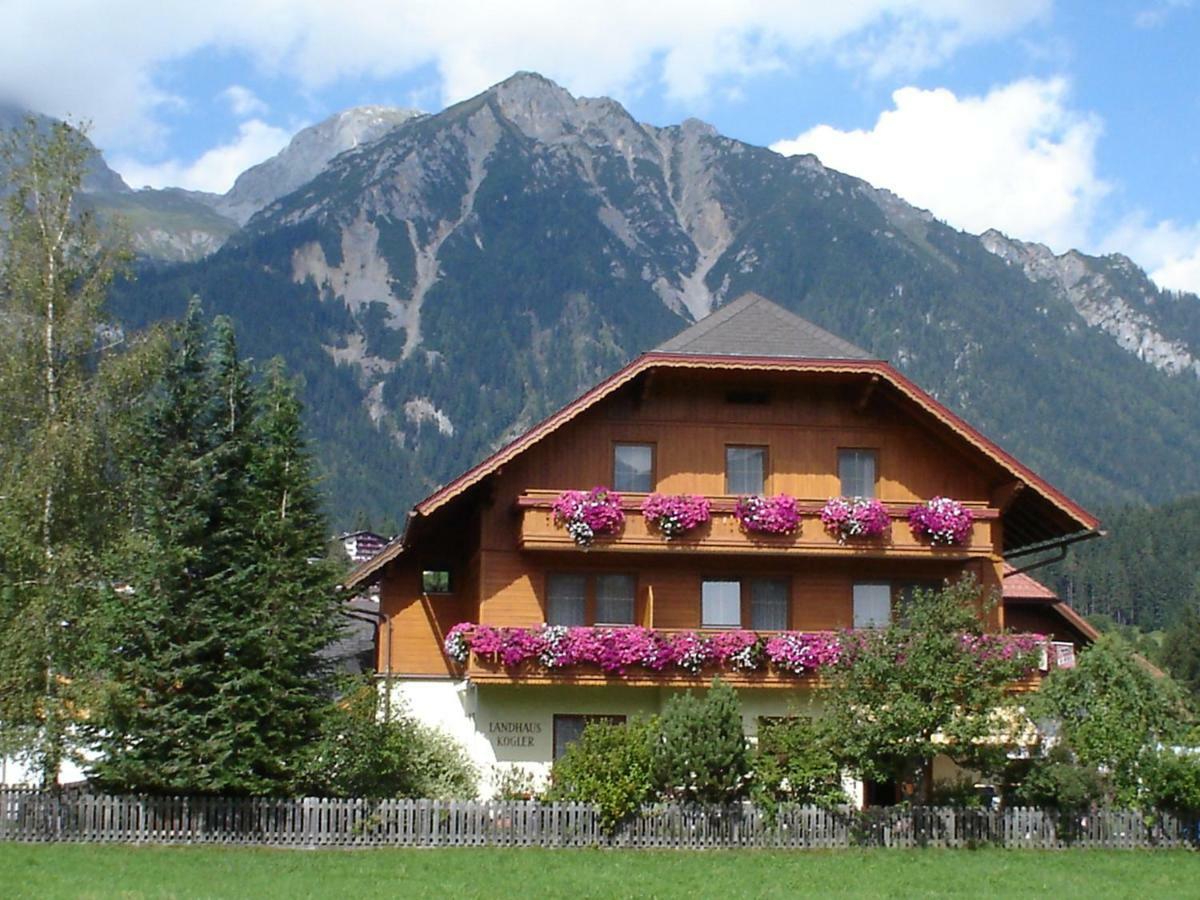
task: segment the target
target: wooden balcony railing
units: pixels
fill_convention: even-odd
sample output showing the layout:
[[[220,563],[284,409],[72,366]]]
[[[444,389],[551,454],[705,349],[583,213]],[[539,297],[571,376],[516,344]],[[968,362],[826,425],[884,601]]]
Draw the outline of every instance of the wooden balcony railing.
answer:
[[[701,686],[717,675],[737,687],[788,688],[819,688],[827,685],[827,675],[841,653],[839,635],[832,632],[753,632],[745,630],[673,630],[614,626],[567,629],[519,628],[462,625],[467,639],[455,648],[465,676],[481,684],[561,685]],[[1009,687],[1013,692],[1035,691],[1050,668],[1062,664],[1054,644],[1041,643],[1042,651],[1035,667]],[[983,652],[995,652],[1000,647],[1037,654],[1041,635],[1010,635],[979,649]]]
[[[744,532],[734,514],[736,497],[710,497],[711,520],[691,532],[668,541],[645,518],[640,509],[646,495],[630,494],[621,497],[625,523],[619,534],[597,536],[588,549],[592,552],[605,552],[749,554],[795,554],[821,556],[942,558],[951,560],[990,556],[999,537],[999,510],[980,503],[965,503],[975,517],[972,533],[967,543],[957,546],[934,546],[913,536],[906,519],[911,504],[884,504],[893,522],[887,534],[876,538],[851,539],[841,543],[824,529],[819,516],[825,500],[798,500],[802,528],[792,536]],[[521,520],[519,543],[524,550],[560,551],[575,548],[575,542],[563,527],[554,522],[552,506],[560,491],[529,490],[516,500]]]

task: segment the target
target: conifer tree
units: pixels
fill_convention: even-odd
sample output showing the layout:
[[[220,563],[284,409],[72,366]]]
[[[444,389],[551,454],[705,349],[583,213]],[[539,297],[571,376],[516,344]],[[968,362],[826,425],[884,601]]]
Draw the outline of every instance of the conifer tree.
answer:
[[[130,791],[261,794],[287,792],[300,776],[306,749],[319,732],[321,715],[328,707],[327,678],[316,652],[334,636],[338,601],[330,568],[321,561],[325,530],[303,441],[300,408],[280,367],[271,367],[265,388],[254,387],[250,366],[240,359],[231,324],[218,319],[212,348],[205,354],[205,332],[198,304],[191,304],[158,401],[148,416],[139,474],[139,522],[130,550],[130,591],[112,595],[106,619],[108,644],[120,649],[109,659],[107,700],[91,729],[101,755],[93,777],[107,789]]]

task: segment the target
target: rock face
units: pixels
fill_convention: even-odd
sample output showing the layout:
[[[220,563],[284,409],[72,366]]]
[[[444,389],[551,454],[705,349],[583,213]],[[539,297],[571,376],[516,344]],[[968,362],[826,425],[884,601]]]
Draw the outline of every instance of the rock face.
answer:
[[[414,110],[380,106],[364,106],[345,110],[297,133],[285,149],[273,157],[247,170],[239,176],[234,185],[224,196],[214,199],[213,205],[219,212],[243,225],[255,212],[314,178],[338,154],[375,140],[396,126],[422,114]]]
[[[1186,340],[1166,337],[1157,316],[1162,305],[1177,302],[1154,287],[1132,261],[1119,254],[1099,258],[1088,256],[1073,250],[1057,256],[1044,245],[1013,240],[993,229],[980,236],[982,246],[1010,264],[1018,266],[1033,281],[1049,284],[1056,292],[1070,303],[1088,325],[1110,335],[1120,347],[1156,368],[1169,373],[1200,376],[1200,361]]]
[[[521,73],[436,115],[410,117],[329,159],[311,179],[266,204],[217,253],[195,265],[142,278],[121,300],[132,318],[179,313],[192,291],[237,320],[249,352],[260,358],[281,352],[302,376],[336,511],[349,518],[359,509],[393,515],[634,356],[745,290],[760,293],[897,365],[991,436],[1084,501],[1152,500],[1200,486],[1194,460],[1200,449],[1200,301],[1190,295],[1164,294],[1123,258],[1061,257],[990,233],[982,237],[955,231],[894,195],[825,167],[813,156],[787,158],[722,136],[698,121],[663,128],[640,123],[613,100],[578,98],[536,74]],[[255,195],[257,204],[285,182]]]

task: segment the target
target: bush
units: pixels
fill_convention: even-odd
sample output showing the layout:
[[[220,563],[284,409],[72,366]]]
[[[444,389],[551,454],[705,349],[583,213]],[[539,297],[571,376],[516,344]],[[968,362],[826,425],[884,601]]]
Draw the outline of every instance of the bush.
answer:
[[[734,690],[718,678],[714,678],[711,687],[702,698],[690,692],[672,697],[666,705],[660,719],[660,735],[654,750],[653,769],[655,786],[663,797],[687,802],[710,803],[725,803],[742,799],[748,794],[751,777],[747,747],[737,695]]]
[[[326,718],[320,739],[311,751],[306,768],[305,791],[324,796],[378,798],[410,797],[433,798],[473,798],[477,793],[477,772],[461,745],[439,730],[418,723],[402,713],[385,721],[379,717],[379,694],[373,685],[365,683],[354,688],[341,698]]]
[[[830,808],[849,802],[841,783],[841,769],[833,748],[830,734],[822,720],[801,716],[762,724],[759,731],[757,748],[754,755],[755,801],[768,808],[779,802],[793,802]]]
[[[1148,754],[1140,767],[1143,777],[1147,806],[1183,815],[1200,814],[1200,758],[1194,755],[1184,755],[1168,748]]]
[[[492,772],[493,798],[499,800],[530,800],[537,798],[538,792],[535,778],[532,772],[522,766],[515,765],[494,766]]]
[[[652,776],[653,751],[658,734],[658,721],[651,718],[633,720],[627,724],[616,724],[603,721],[590,721],[580,737],[553,766],[551,787],[546,799],[591,802],[599,807],[601,828],[611,834],[620,822],[634,815],[642,805],[654,799],[655,791]]]
[[[1050,749],[1046,755],[1019,763],[1010,770],[1007,780],[1011,786],[1007,794],[1011,805],[1018,805],[1053,808],[1065,811],[1079,811],[1106,800],[1109,793],[1109,787],[1105,778],[1095,767],[1081,764],[1069,747],[1061,743]]]

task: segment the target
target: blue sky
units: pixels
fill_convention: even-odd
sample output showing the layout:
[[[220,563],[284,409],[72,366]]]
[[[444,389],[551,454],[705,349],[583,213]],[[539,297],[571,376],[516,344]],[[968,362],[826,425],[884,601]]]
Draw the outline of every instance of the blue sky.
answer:
[[[1063,250],[1125,251],[1167,287],[1200,291],[1200,10],[1189,0],[1133,0],[1107,3],[1054,0],[821,0],[656,0],[608,0],[604,3],[338,0],[209,0],[205,3],[133,0],[0,0],[0,94],[43,112],[89,119],[109,162],[132,183],[224,191],[240,171],[277,151],[294,131],[348,106],[379,103],[436,111],[522,69],[538,70],[577,94],[614,96],[643,121],[667,125],[695,115],[726,134],[785,152],[816,152],[825,163],[884,186],[957,226],[976,232],[992,227]]]

